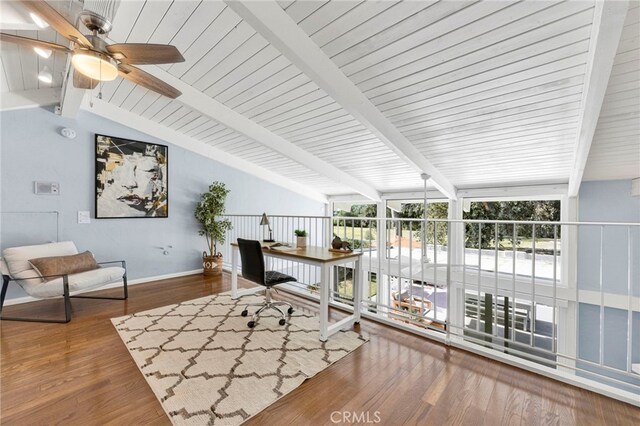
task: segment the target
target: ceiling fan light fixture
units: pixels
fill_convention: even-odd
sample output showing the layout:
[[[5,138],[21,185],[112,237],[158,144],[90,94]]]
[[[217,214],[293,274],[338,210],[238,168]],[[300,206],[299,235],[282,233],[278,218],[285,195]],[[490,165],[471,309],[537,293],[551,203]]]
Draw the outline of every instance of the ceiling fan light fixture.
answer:
[[[101,53],[86,49],[77,49],[72,56],[72,64],[77,71],[93,80],[104,81],[113,81],[118,75],[118,70],[115,61],[109,57]]]
[[[49,25],[49,24],[39,16],[36,14],[32,12],[30,12],[30,16],[32,20],[39,28],[44,29],[50,26]]]
[[[52,55],[52,50],[38,47],[33,47],[34,51],[41,57],[47,59]]]
[[[42,82],[47,84],[51,84],[53,80],[53,78],[52,74],[46,66],[39,72],[38,77],[38,79]]]

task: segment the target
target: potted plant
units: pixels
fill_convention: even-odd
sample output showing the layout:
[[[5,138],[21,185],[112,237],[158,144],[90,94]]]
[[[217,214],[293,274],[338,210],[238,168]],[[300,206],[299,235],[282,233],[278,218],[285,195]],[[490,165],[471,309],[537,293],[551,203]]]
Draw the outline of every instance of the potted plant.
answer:
[[[195,217],[200,223],[201,228],[198,234],[205,236],[208,248],[208,253],[203,251],[203,269],[205,275],[221,275],[223,258],[222,253],[218,251],[218,244],[222,245],[225,242],[226,232],[232,228],[231,222],[227,219],[218,219],[224,213],[226,197],[230,191],[226,189],[225,184],[217,181],[209,185],[208,192],[201,194],[201,200],[195,210]]]
[[[301,230],[295,229],[294,233],[296,236],[296,246],[299,248],[303,248],[307,247],[307,234],[306,230]]]

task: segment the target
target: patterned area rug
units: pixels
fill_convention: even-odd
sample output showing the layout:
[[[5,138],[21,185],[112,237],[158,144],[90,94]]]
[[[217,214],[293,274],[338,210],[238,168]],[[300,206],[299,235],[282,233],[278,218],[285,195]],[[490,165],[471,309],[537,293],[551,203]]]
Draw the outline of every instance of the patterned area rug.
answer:
[[[246,303],[260,302],[264,298],[257,296],[248,296],[233,301],[229,294],[219,294],[113,319],[113,323],[136,363],[174,425],[193,425],[212,424],[219,425],[240,424],[297,387],[306,379],[313,376],[363,344],[367,339],[353,331],[343,331],[334,335],[326,342],[319,342],[319,320],[317,316],[298,308],[285,326],[279,326],[277,317],[268,312],[253,330],[247,327],[248,318],[240,315]]]

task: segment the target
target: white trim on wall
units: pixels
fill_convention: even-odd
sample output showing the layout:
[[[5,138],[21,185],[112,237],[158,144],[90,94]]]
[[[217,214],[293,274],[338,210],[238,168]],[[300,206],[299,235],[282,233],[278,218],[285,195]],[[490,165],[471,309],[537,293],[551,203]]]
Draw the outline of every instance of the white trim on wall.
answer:
[[[630,309],[635,312],[640,312],[640,297],[634,296],[630,298],[628,295],[606,292],[602,293],[598,291],[586,290],[579,290],[579,304],[590,304],[598,306],[603,304],[605,308],[610,308],[624,310],[626,311]]]
[[[525,185],[515,186],[506,186],[475,188],[458,188],[457,193],[458,196],[470,199],[495,200],[513,201],[535,199],[536,200],[545,200],[558,199],[567,194],[568,188],[568,184],[564,183],[556,184]],[[381,193],[382,200],[395,199],[421,199],[425,196],[423,191],[395,191]],[[359,194],[328,195],[329,201],[359,202],[372,202]],[[445,201],[447,199],[440,192],[434,189],[427,190],[427,196],[429,200],[437,199]]]

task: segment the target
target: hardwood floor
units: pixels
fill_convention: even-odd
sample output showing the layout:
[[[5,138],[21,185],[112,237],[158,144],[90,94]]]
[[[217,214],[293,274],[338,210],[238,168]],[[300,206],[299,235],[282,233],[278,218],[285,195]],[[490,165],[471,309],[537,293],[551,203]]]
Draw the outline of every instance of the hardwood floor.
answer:
[[[368,343],[308,381],[248,421],[248,425],[285,424],[307,425],[348,423],[355,418],[360,423],[438,425],[451,424],[496,425],[503,424],[640,425],[640,409],[605,397],[378,324],[364,320],[361,326],[371,337]],[[230,277],[208,278],[198,275],[131,286],[129,301],[73,299],[73,320],[66,325],[1,321],[0,404],[0,422],[4,425],[64,424],[68,425],[103,424],[141,425],[145,424],[170,424],[159,403],[134,363],[111,323],[110,318],[196,298],[230,289]],[[6,307],[6,315],[59,315],[63,312],[60,299]],[[280,297],[314,309],[314,303],[280,293]],[[331,311],[334,319],[343,316],[339,311]],[[118,289],[99,292],[116,295]]]

